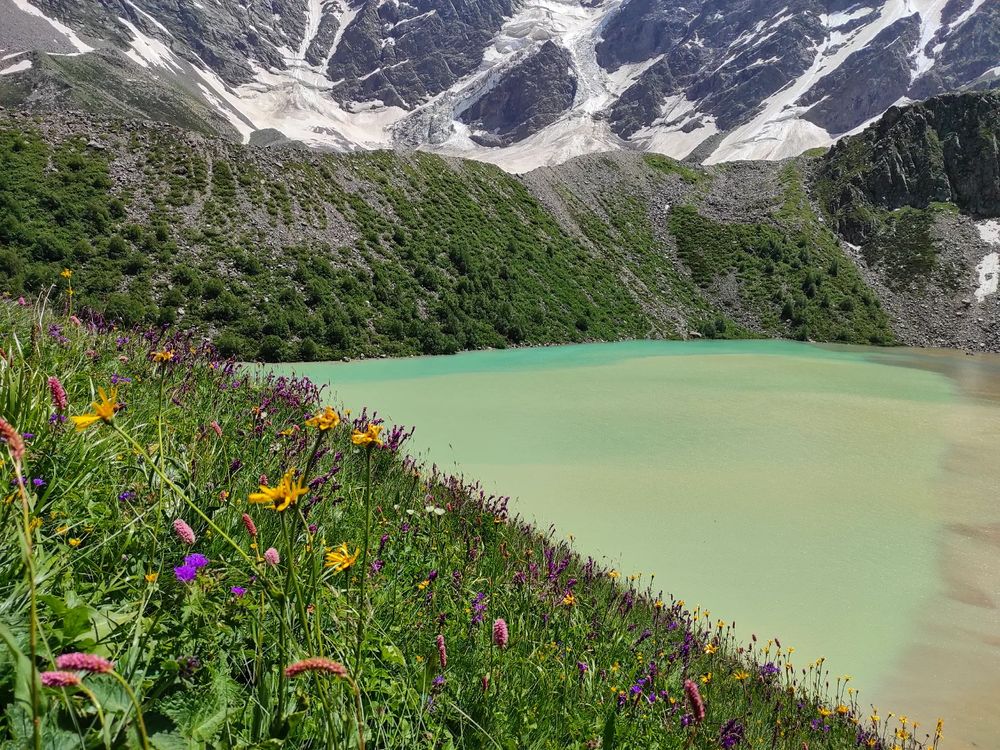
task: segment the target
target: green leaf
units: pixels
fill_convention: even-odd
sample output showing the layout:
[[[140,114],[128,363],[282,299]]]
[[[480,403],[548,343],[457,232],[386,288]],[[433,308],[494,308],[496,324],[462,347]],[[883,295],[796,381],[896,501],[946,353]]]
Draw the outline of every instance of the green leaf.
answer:
[[[27,655],[21,651],[13,634],[4,623],[0,623],[0,638],[7,646],[16,665],[16,674],[14,690],[15,699],[28,707],[29,713],[31,708],[31,680],[35,681],[35,688],[40,697],[40,702],[44,707],[44,699],[38,674]]]
[[[602,750],[614,750],[616,743],[616,710],[612,708],[605,722],[602,738]]]
[[[399,648],[390,644],[383,644],[381,648],[381,655],[383,660],[387,663],[401,667],[406,667],[406,661],[404,656]]]

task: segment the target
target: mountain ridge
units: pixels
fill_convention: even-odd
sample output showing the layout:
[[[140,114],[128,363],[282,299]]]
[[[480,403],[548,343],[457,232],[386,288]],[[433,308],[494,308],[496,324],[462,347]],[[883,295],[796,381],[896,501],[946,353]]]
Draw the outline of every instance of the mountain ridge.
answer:
[[[650,0],[609,0],[585,4],[572,0],[483,0],[394,2],[329,0],[222,0],[209,6],[189,0],[170,3],[159,0],[0,0],[0,10],[34,22],[36,31],[0,31],[0,57],[15,61],[26,50],[93,56],[93,47],[119,49],[139,68],[168,87],[185,87],[247,140],[254,130],[273,129],[309,145],[336,150],[388,147],[422,149],[490,161],[518,174],[583,153],[622,149],[646,150],[683,158],[696,151],[708,162],[789,157],[859,130],[891,106],[959,88],[1000,86],[1000,8],[980,0],[789,0],[781,11],[749,0],[697,0],[682,8],[661,8]],[[12,63],[0,71],[0,91],[8,78],[31,77]],[[503,118],[479,118],[475,112],[506,105]],[[29,92],[20,99],[43,109],[45,96]]]

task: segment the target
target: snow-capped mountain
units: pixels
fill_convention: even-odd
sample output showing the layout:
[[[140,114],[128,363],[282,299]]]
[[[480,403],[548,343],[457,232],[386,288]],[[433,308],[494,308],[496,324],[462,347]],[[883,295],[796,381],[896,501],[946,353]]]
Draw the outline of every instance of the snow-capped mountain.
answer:
[[[985,0],[661,0],[0,0],[0,100],[41,101],[73,86],[53,82],[53,75],[85,76],[96,67],[59,63],[58,56],[94,57],[125,78],[115,99],[126,110],[178,111],[181,96],[221,118],[245,140],[258,130],[272,129],[307,144],[331,148],[417,147],[486,160],[520,172],[592,151],[634,147],[682,158],[692,154],[710,163],[730,160],[783,158],[859,130],[891,106],[952,89],[1000,87],[1000,2]],[[145,106],[131,89],[156,85],[172,93],[155,95],[159,108]],[[103,100],[108,95],[98,87],[74,102]]]

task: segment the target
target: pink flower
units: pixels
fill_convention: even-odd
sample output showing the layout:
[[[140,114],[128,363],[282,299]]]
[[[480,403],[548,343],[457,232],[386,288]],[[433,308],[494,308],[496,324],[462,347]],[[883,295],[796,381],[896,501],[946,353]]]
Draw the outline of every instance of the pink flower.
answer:
[[[280,557],[278,551],[272,547],[265,551],[263,556],[265,561],[272,567],[277,566],[280,562]]]
[[[247,531],[251,536],[255,538],[258,532],[254,522],[251,516],[246,513],[242,513],[242,519],[243,523]]]
[[[441,669],[444,670],[447,666],[447,655],[445,641],[443,634],[436,635],[436,641]]]
[[[196,540],[196,535],[189,525],[181,519],[176,519],[173,523],[173,528],[178,538],[184,543],[190,546],[194,544]]]
[[[25,447],[23,439],[20,433],[9,423],[0,416],[0,439],[2,439],[7,443],[7,447],[13,460],[18,463],[23,459],[25,451]]]
[[[695,723],[699,723],[704,720],[706,711],[704,702],[697,686],[692,680],[685,680],[683,686]]]
[[[79,327],[82,323],[82,321],[75,315],[71,315],[70,317],[69,315],[69,320],[74,326]]]
[[[28,304],[23,296],[20,296],[17,301],[17,304],[22,307],[24,307],[28,306]]]
[[[348,677],[348,670],[340,663],[329,659],[318,657],[314,657],[299,661],[288,666],[285,670],[285,677],[292,678],[307,672],[322,672],[330,674],[340,678],[344,678]]]
[[[83,671],[93,673],[108,673],[113,671],[113,663],[107,659],[98,655],[75,652],[61,655],[56,658],[56,665],[60,670]]]
[[[74,672],[62,671],[49,671],[41,673],[40,679],[43,686],[56,688],[78,686],[81,681],[78,675]]]
[[[58,412],[65,412],[68,407],[68,400],[63,386],[57,377],[48,377],[48,385],[50,389],[53,405]]]
[[[493,628],[493,641],[496,646],[502,649],[506,647],[509,639],[509,633],[507,624],[503,618],[498,618],[494,621]]]
[[[218,422],[213,420],[210,424],[211,429],[215,432],[217,436],[221,438],[223,436],[223,432],[221,427]]]

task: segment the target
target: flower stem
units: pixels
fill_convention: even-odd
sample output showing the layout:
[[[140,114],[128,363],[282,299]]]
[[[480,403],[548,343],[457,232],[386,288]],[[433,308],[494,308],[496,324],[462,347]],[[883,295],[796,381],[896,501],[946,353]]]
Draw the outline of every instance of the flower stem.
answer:
[[[366,592],[367,564],[369,551],[370,533],[371,473],[371,462],[372,446],[368,445],[365,452],[366,460],[364,504],[365,523],[362,550],[362,556],[360,572],[360,587],[358,605],[357,641],[356,647],[354,673],[360,677],[362,662],[362,649],[366,612]]]
[[[116,671],[109,672],[122,686],[133,704],[136,711],[137,725],[137,730],[143,750],[149,750],[149,744],[145,726],[141,707],[135,694],[132,688],[126,680]]]
[[[24,481],[23,470],[20,460],[12,456],[16,480],[21,501],[24,539],[24,561],[29,588],[29,646],[31,666],[30,687],[32,710],[33,744],[35,750],[42,750],[40,698],[37,674],[38,630],[37,591],[36,587],[30,514],[30,503]]]

